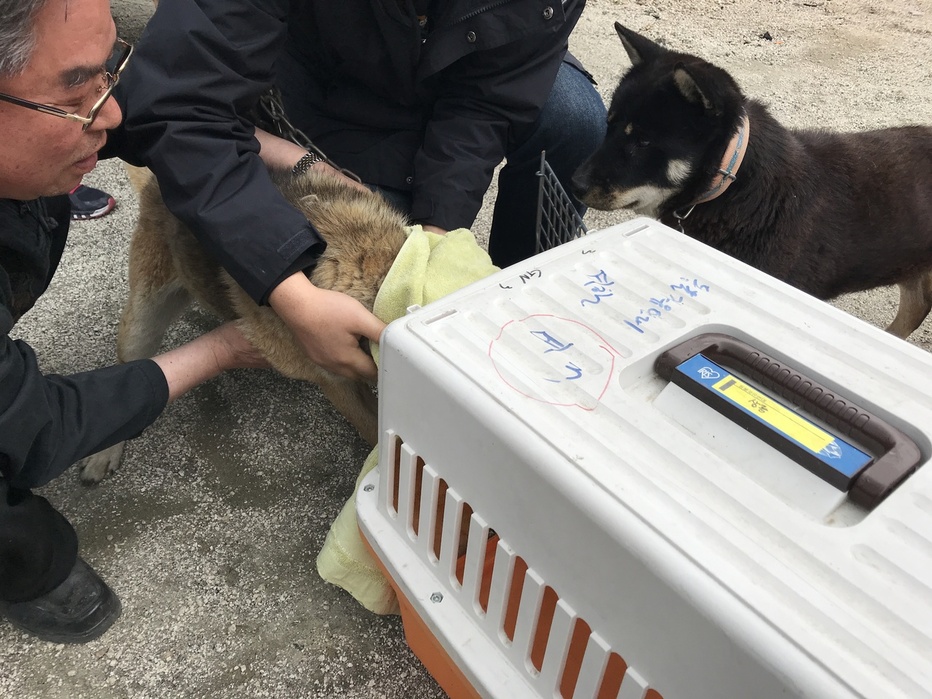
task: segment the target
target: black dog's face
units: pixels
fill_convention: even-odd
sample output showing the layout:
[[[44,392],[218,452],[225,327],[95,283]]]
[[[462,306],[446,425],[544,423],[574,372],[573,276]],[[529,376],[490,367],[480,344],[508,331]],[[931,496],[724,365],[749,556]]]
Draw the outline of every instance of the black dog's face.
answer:
[[[737,99],[740,111],[740,92],[726,73],[695,57],[670,51],[616,23],[616,29],[633,64],[615,90],[609,111],[607,133],[603,144],[578,169],[572,178],[571,187],[573,194],[586,205],[599,210],[630,209],[640,214],[658,218],[671,209],[689,202],[693,190],[703,186],[704,173],[717,168],[722,152],[712,154],[712,167],[708,161],[717,141],[727,142],[729,114],[724,105]]]

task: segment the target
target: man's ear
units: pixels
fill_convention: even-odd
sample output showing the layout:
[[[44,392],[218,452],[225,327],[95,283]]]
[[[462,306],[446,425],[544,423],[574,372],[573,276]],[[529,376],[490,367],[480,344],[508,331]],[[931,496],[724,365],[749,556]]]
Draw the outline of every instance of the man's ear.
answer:
[[[638,65],[646,59],[661,54],[667,50],[658,44],[635,32],[628,29],[616,21],[614,27],[633,65]]]

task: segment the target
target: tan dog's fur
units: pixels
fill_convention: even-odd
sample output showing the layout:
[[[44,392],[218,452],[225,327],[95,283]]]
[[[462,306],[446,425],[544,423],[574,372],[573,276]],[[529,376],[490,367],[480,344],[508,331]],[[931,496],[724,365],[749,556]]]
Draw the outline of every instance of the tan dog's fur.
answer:
[[[129,265],[129,296],[122,315],[118,336],[118,357],[122,363],[155,355],[170,324],[194,300],[224,320],[239,319],[241,330],[276,370],[288,377],[313,382],[370,444],[377,443],[377,402],[369,384],[336,376],[312,363],[285,324],[270,308],[257,305],[216,262],[209,258],[191,232],[165,208],[155,179],[145,170],[128,168],[130,179],[140,192],[139,217],[131,242]],[[327,248],[309,276],[316,286],[346,293],[371,311],[378,290],[406,238],[405,218],[378,195],[349,187],[332,177],[310,172],[300,177],[276,176],[276,182],[287,200],[303,212],[327,241]],[[85,459],[81,479],[96,483],[118,467],[124,445],[119,444]]]

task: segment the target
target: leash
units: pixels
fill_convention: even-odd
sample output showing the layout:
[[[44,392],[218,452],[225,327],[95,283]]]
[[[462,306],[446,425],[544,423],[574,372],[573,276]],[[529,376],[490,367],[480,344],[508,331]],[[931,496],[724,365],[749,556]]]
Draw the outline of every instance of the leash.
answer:
[[[679,222],[680,231],[684,233],[683,222],[692,212],[697,205],[713,200],[722,194],[736,179],[736,174],[742,163],[747,149],[750,128],[749,119],[745,111],[737,131],[732,138],[725,152],[721,165],[718,169],[709,189],[697,199],[686,207],[673,211],[673,215]]]
[[[361,183],[361,178],[351,171],[336,164],[307,137],[301,130],[294,126],[286,116],[279,90],[274,86],[261,96],[251,116],[251,120],[254,125],[286,140],[293,142],[318,156],[321,160],[349,178]]]

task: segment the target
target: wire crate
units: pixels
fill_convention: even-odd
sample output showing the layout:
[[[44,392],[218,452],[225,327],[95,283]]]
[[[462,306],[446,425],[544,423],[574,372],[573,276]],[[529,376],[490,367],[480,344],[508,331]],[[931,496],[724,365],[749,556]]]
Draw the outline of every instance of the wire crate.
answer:
[[[542,150],[540,168],[537,174],[539,178],[538,208],[536,222],[536,253],[548,250],[575,239],[587,233],[587,229],[568,195],[562,186],[546,159],[546,152]]]

